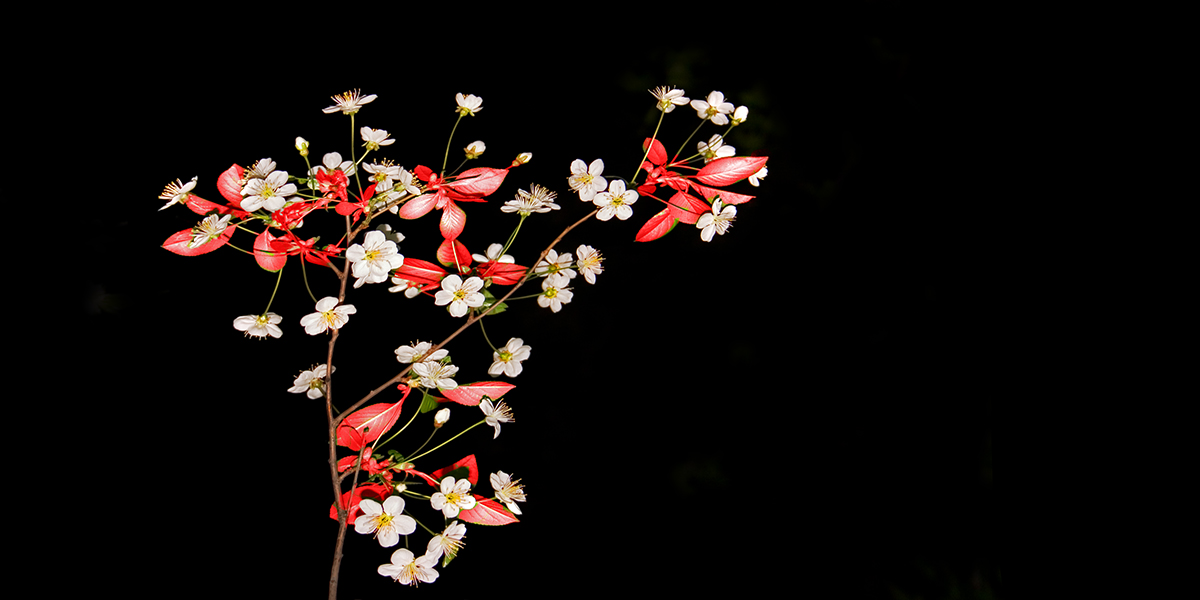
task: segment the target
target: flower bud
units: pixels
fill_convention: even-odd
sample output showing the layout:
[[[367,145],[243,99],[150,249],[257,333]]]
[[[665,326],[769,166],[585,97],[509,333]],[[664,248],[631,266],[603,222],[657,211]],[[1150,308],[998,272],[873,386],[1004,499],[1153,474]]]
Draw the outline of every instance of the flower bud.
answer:
[[[301,156],[308,156],[308,149],[309,145],[308,141],[301,137],[297,137],[295,141],[295,147],[299,152]]]
[[[440,427],[447,422],[450,417],[450,412],[448,408],[444,408],[435,413],[434,424],[435,429]]]
[[[734,126],[742,124],[746,119],[748,115],[748,107],[744,106],[738,106],[735,110],[731,121]]]
[[[512,166],[516,167],[528,163],[531,159],[533,154],[529,152],[525,152],[518,155],[513,161]]]
[[[474,159],[483,154],[486,149],[485,143],[481,141],[475,141],[465,148],[465,154],[467,159]]]
[[[406,491],[407,487],[404,483],[399,483],[394,486],[393,491],[394,493],[398,494]]]

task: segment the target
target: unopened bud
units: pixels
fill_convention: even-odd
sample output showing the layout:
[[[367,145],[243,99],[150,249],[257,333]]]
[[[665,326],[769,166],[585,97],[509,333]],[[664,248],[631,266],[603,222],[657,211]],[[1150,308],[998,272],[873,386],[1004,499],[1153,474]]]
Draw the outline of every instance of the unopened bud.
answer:
[[[525,152],[518,155],[514,160],[512,164],[514,167],[528,163],[532,157],[532,153],[528,152]]]
[[[394,493],[403,493],[407,488],[406,484],[398,483],[393,488]]]
[[[486,149],[485,143],[481,141],[475,141],[465,148],[466,159],[474,159],[483,154]]]
[[[733,114],[731,121],[734,126],[742,124],[747,119],[748,113],[748,108],[744,105],[736,108]]]
[[[308,156],[308,149],[309,145],[308,141],[301,137],[297,137],[295,141],[295,147],[299,152],[301,156]]]
[[[434,424],[434,428],[439,428],[449,420],[450,416],[450,412],[448,408],[444,408],[435,413]]]

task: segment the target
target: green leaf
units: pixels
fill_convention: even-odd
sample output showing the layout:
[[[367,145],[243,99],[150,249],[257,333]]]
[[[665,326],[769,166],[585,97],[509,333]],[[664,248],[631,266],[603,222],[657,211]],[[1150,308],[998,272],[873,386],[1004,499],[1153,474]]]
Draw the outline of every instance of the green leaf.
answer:
[[[437,397],[427,394],[423,398],[419,413],[426,413],[437,409],[438,406]]]

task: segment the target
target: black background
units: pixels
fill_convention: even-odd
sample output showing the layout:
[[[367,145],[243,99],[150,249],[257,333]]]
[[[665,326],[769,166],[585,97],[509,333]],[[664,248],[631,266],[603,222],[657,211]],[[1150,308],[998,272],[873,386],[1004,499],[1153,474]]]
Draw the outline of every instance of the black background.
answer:
[[[587,222],[557,246],[561,253],[589,243],[607,258],[595,287],[576,279],[574,300],[555,315],[527,300],[487,323],[494,343],[521,336],[534,350],[508,399],[517,417],[496,441],[481,427],[417,464],[427,473],[474,452],[485,474],[502,469],[524,480],[529,497],[521,524],[500,528],[468,526],[466,550],[424,593],[651,592],[777,591],[826,597],[996,597],[1000,587],[993,463],[995,377],[984,373],[987,323],[975,243],[993,192],[965,175],[981,129],[966,82],[978,73],[968,44],[924,27],[926,14],[904,3],[881,3],[837,19],[785,22],[764,14],[729,23],[705,16],[665,29],[636,24],[455,35],[359,30],[380,40],[366,45],[281,31],[277,44],[225,44],[214,34],[186,29],[105,39],[102,52],[76,54],[72,66],[93,91],[63,121],[104,157],[85,166],[106,184],[88,192],[97,208],[76,217],[92,242],[72,308],[92,359],[83,376],[115,387],[87,407],[88,441],[107,450],[117,463],[95,474],[104,489],[99,532],[137,546],[134,556],[115,555],[96,577],[148,597],[177,589],[209,596],[320,597],[326,585],[334,538],[322,405],[286,391],[299,371],[324,361],[325,338],[305,336],[298,319],[313,310],[293,261],[271,310],[284,316],[282,339],[247,340],[231,327],[233,318],[262,311],[276,279],[233,250],[187,259],[160,249],[164,239],[198,220],[180,207],[157,213],[164,183],[199,175],[198,195],[216,201],[215,178],[230,165],[270,157],[291,173],[304,169],[291,144],[298,134],[313,143],[313,159],[335,149],[348,158],[349,118],[321,113],[331,95],[355,88],[379,98],[359,113],[357,124],[388,130],[398,142],[381,154],[405,166],[438,166],[454,117],[454,93],[477,94],[485,109],[459,126],[450,155],[479,138],[489,149],[473,166],[504,167],[519,151],[534,153],[485,204],[468,204],[464,242],[474,253],[502,240],[516,220],[497,208],[533,182],[558,190],[562,211],[529,218],[513,252],[522,264],[588,209],[565,187],[570,160],[604,158],[606,175],[630,177],[658,117],[647,89],[672,84],[698,99],[717,89],[751,113],[727,140],[742,154],[769,155],[770,174],[743,206],[731,231],[707,244],[686,224],[654,243],[633,243],[635,232],[658,209],[643,198],[629,221]],[[427,299],[405,299],[376,284],[351,292],[358,309],[338,341],[336,386],[344,404],[396,374],[395,347],[417,340],[436,340],[458,324]],[[368,537],[348,533],[341,598],[378,598],[405,590],[374,572],[392,554]],[[474,329],[449,345],[462,382],[485,380],[491,352]],[[433,217],[391,224],[406,235],[402,254],[431,261],[440,237]],[[672,152],[699,122],[692,109],[669,113],[659,137]],[[456,407],[446,430],[454,432],[478,418],[475,409]],[[333,279],[310,269],[316,295],[336,295]],[[408,500],[413,514],[434,529],[441,520],[418,500]],[[318,218],[304,232],[336,237]],[[419,554],[428,538],[418,530],[411,547]],[[689,147],[720,129],[707,124]]]

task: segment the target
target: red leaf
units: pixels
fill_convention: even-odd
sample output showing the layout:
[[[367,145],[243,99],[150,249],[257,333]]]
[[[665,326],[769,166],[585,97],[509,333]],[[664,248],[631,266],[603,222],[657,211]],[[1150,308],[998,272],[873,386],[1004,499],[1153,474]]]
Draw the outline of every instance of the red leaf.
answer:
[[[337,431],[338,445],[344,446],[355,451],[361,450],[364,446],[376,440],[394,425],[400,414],[404,400],[411,390],[405,386],[402,398],[394,404],[380,403],[363,408],[347,416],[340,424]]]
[[[241,180],[244,174],[244,169],[240,166],[235,164],[218,176],[217,187],[222,196],[229,202],[240,209],[241,207],[242,193],[242,185]]]
[[[473,487],[478,484],[479,472],[475,455],[472,454],[447,467],[438,470],[430,474],[433,479],[439,482],[453,471],[461,467],[466,467],[468,471],[467,479]]]
[[[468,271],[472,261],[471,255],[464,245],[460,241],[447,239],[439,247],[437,251],[437,259],[443,266],[450,267],[456,265],[456,257],[457,259],[457,269],[464,273]]]
[[[519,522],[517,518],[502,505],[494,500],[482,497],[476,494],[472,494],[477,500],[476,506],[469,510],[460,511],[458,519],[466,522],[480,525],[499,526]]]
[[[746,202],[756,196],[733,193],[726,190],[721,190],[707,187],[692,183],[692,187],[710,201],[716,196],[720,196],[723,204],[740,204]]]
[[[431,169],[422,165],[418,165],[414,170],[414,174],[422,181],[428,182],[433,175],[433,173]]]
[[[418,471],[414,469],[402,469],[402,472],[415,475],[420,477],[426,481],[430,485],[435,488],[439,488],[440,484],[439,480],[433,478],[429,475],[422,472]]]
[[[445,239],[456,239],[461,233],[465,227],[466,213],[452,201],[448,201],[443,211],[439,227],[442,234]]]
[[[524,277],[528,269],[522,266],[510,263],[501,263],[492,261],[479,266],[479,269],[482,277],[486,278],[490,277],[494,283],[502,285],[513,285],[520,282]]]
[[[398,211],[398,216],[405,219],[416,219],[422,217],[433,209],[437,202],[436,198],[437,194],[427,193],[408,201],[401,206]]]
[[[349,492],[343,493],[340,499],[340,504],[346,507],[348,502],[349,513],[347,521],[347,525],[352,524],[360,512],[359,505],[363,496],[382,502],[391,493],[387,486],[379,484],[366,484],[360,486]],[[331,504],[330,515],[335,522],[338,518],[337,511],[337,504]]]
[[[662,165],[667,161],[667,157],[664,146],[658,139],[646,138],[642,145],[644,151],[649,143],[650,149],[647,158],[653,165]]]
[[[436,265],[426,261],[406,257],[402,266],[394,272],[397,277],[420,284],[439,285],[441,281],[448,273]]]
[[[668,209],[672,218],[677,219],[681,222],[687,224],[692,224],[696,223],[702,213],[711,212],[711,206],[706,202],[700,199],[682,192],[677,192],[669,201]]]
[[[195,256],[211,252],[227,243],[237,227],[229,226],[220,236],[195,248],[190,248],[186,245],[192,240],[192,230],[189,228],[172,235],[164,242],[163,248],[180,255],[187,256]]]
[[[446,187],[454,189],[457,193],[481,196],[487,196],[495,192],[502,183],[508,170],[488,168],[473,168],[459,174],[454,182],[448,183]]]
[[[706,184],[716,186],[726,186],[746,178],[760,170],[766,164],[768,157],[729,157],[715,159],[696,173],[695,178]]]
[[[488,381],[468,384],[462,384],[451,390],[441,390],[447,400],[469,406],[477,406],[486,394],[493,401],[500,398],[516,386],[500,381]]]
[[[259,266],[270,272],[277,272],[285,265],[288,257],[287,252],[290,246],[281,238],[277,238],[269,234],[269,230],[264,230],[256,239],[254,245],[254,254]]]
[[[670,207],[659,212],[646,222],[635,237],[635,241],[642,242],[648,242],[660,238],[670,232],[676,223],[675,219],[670,216]]]

